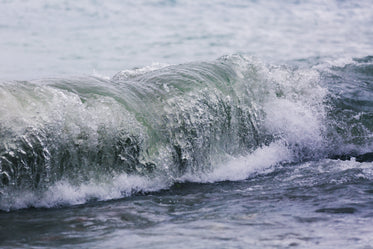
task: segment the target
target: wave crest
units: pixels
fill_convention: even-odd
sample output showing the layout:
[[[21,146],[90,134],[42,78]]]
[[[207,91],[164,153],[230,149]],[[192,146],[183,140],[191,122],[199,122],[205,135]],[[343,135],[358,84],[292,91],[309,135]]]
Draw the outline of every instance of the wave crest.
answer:
[[[243,179],[256,170],[263,169],[272,165],[321,158],[335,153],[333,143],[341,140],[344,133],[340,131],[346,111],[339,101],[346,101],[348,97],[339,94],[330,83],[336,78],[328,71],[319,68],[301,69],[292,67],[267,65],[255,59],[233,54],[211,62],[200,62],[169,66],[159,65],[119,73],[110,80],[93,77],[62,79],[47,79],[29,82],[9,82],[0,84],[0,177],[1,200],[9,209],[28,206],[52,206],[57,203],[69,202],[68,198],[35,204],[60,186],[68,186],[82,193],[80,189],[91,184],[110,186],[119,186],[120,191],[112,195],[106,190],[107,197],[100,197],[99,187],[95,194],[83,194],[80,198],[87,200],[93,196],[101,200],[120,197],[132,192],[166,187],[177,181],[191,180],[206,181]],[[10,193],[21,193],[27,190],[32,198],[22,204],[15,204]],[[146,179],[145,183],[135,187],[122,183],[137,178]],[[366,142],[371,136],[371,127],[363,125]],[[362,109],[367,108],[363,105],[354,115],[372,115]],[[268,156],[268,160],[257,159]],[[115,185],[104,185],[109,181]],[[238,171],[244,172],[237,178]],[[237,157],[240,163],[233,163]],[[350,140],[355,136],[351,131]],[[358,120],[355,125],[362,125]],[[365,142],[366,147],[372,146]]]

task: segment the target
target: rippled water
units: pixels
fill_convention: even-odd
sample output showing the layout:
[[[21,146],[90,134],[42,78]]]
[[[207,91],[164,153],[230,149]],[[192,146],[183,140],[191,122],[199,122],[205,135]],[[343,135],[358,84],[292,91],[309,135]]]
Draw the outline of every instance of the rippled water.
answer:
[[[373,229],[371,225],[373,214],[371,208],[373,201],[372,175],[371,164],[351,162],[336,162],[329,159],[316,162],[279,168],[271,173],[254,175],[243,181],[202,184],[192,183],[175,185],[169,190],[135,196],[116,201],[88,203],[82,206],[58,209],[50,209],[22,210],[0,215],[1,224],[8,224],[0,230],[4,247],[45,247],[122,248],[162,248],[167,247],[194,248],[239,248],[243,247],[266,248],[285,248],[293,246],[304,248],[332,248],[336,247],[367,248],[371,245]]]
[[[0,78],[21,80],[51,76],[92,74],[94,72],[101,75],[112,76],[120,70],[146,66],[156,62],[173,64],[201,60],[213,60],[225,54],[244,53],[257,56],[269,62],[282,62],[292,60],[312,60],[322,57],[338,59],[371,55],[373,35],[371,31],[372,15],[371,1],[270,1],[237,0],[230,2],[216,0],[206,1],[175,1],[171,0],[129,1],[119,1],[113,0],[102,2],[88,0],[80,1],[12,1],[2,0],[1,4],[0,29],[1,34],[0,49],[3,58],[0,62]]]
[[[0,248],[7,248],[241,248],[371,248],[373,235],[373,56],[372,40],[373,8],[370,1],[235,1],[228,3],[221,1],[100,1],[76,1],[0,1],[0,177]]]

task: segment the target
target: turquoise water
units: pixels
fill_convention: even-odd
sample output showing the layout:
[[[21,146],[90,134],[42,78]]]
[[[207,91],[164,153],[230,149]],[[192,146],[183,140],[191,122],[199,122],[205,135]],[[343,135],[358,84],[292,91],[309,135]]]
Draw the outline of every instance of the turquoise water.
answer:
[[[370,1],[355,3],[344,1],[236,1],[229,3],[218,1],[197,2],[193,1],[105,1],[55,2],[1,1],[0,6],[0,52],[0,171],[0,248],[172,248],[176,246],[182,248],[371,248],[373,231],[372,223],[373,163],[373,56],[372,35],[373,11]]]

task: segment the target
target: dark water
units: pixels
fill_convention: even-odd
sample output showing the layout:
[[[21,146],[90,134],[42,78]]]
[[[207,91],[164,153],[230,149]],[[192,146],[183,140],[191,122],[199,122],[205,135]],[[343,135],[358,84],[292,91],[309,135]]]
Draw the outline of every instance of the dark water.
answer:
[[[352,162],[337,162],[330,160],[318,161],[301,165],[281,167],[268,174],[252,176],[242,181],[204,184],[194,183],[177,184],[168,190],[129,197],[122,200],[87,204],[79,206],[60,209],[37,209],[21,210],[9,213],[1,213],[1,237],[3,248],[37,247],[126,248],[162,248],[167,247],[194,248],[245,248],[249,247],[260,248],[286,248],[290,247],[321,248],[347,247],[352,248],[370,248],[372,241],[372,216],[373,193],[371,164],[360,164]]]

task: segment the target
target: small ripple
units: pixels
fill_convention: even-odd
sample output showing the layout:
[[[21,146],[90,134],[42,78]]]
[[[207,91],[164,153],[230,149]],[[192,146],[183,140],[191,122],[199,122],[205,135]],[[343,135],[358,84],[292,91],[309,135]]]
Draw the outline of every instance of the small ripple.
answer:
[[[340,214],[353,214],[357,212],[357,209],[349,207],[343,207],[339,208],[324,208],[318,209],[314,212],[321,213]]]
[[[322,217],[324,218],[318,217],[295,217],[296,220],[301,223],[309,223],[320,222],[329,220],[328,218]]]

